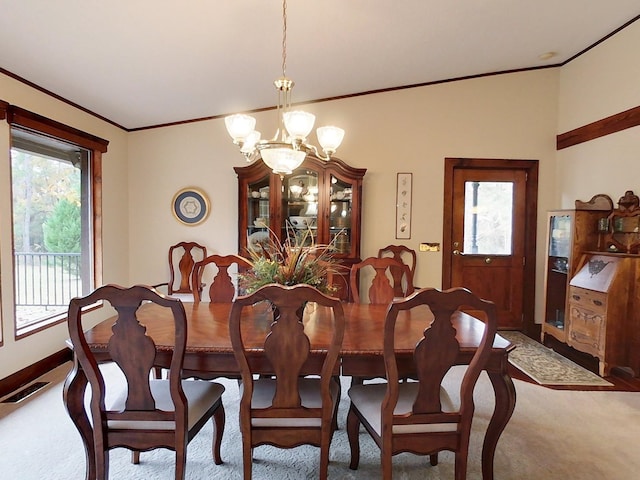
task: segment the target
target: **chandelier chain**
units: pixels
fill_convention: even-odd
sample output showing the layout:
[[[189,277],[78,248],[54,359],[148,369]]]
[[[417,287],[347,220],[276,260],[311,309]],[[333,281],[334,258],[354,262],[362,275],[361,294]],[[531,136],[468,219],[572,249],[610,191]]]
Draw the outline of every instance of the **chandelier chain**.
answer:
[[[286,78],[286,49],[287,27],[287,14],[286,12],[287,8],[287,4],[286,0],[283,0],[283,26],[282,49],[282,76]]]

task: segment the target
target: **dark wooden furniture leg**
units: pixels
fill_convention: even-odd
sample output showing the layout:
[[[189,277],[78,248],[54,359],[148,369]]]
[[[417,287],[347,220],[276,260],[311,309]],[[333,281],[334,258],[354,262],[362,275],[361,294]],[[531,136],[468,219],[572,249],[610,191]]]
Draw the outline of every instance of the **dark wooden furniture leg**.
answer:
[[[505,356],[503,360],[504,365],[501,372],[495,371],[487,371],[488,375],[493,387],[495,395],[495,408],[487,429],[483,445],[482,456],[482,476],[483,480],[493,480],[494,457],[498,441],[501,434],[505,428],[514,411],[516,402],[516,394],[515,387],[511,378],[507,373],[507,357]]]
[[[63,400],[67,411],[71,420],[77,429],[81,437],[85,450],[87,470],[85,480],[91,480],[96,478],[96,472],[95,455],[93,441],[93,431],[85,410],[84,401],[84,396],[86,388],[88,382],[86,376],[74,356],[74,364],[72,369],[67,376],[65,380],[63,392]]]

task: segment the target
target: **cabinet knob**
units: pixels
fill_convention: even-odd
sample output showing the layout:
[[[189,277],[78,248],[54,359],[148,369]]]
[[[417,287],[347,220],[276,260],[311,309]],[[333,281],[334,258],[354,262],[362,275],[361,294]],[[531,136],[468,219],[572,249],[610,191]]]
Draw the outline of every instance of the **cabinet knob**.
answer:
[[[581,297],[578,295],[572,295],[572,298],[577,301],[579,301]]]

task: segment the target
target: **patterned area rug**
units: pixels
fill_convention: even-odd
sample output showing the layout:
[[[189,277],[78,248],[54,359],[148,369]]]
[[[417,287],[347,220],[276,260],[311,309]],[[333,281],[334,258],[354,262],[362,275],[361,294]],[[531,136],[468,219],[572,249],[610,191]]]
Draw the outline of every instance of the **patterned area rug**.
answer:
[[[528,337],[520,332],[510,331],[500,331],[500,335],[516,345],[516,349],[509,354],[510,363],[541,385],[572,385],[595,386],[612,386],[612,384],[599,376],[585,369],[552,350]]]

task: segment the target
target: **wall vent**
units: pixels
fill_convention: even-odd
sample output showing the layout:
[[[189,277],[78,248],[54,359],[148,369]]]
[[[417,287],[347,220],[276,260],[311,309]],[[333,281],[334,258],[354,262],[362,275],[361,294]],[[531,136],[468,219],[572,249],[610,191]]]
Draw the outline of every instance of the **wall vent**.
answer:
[[[17,403],[27,398],[35,393],[42,388],[49,384],[49,382],[35,382],[3,400],[1,403]]]

